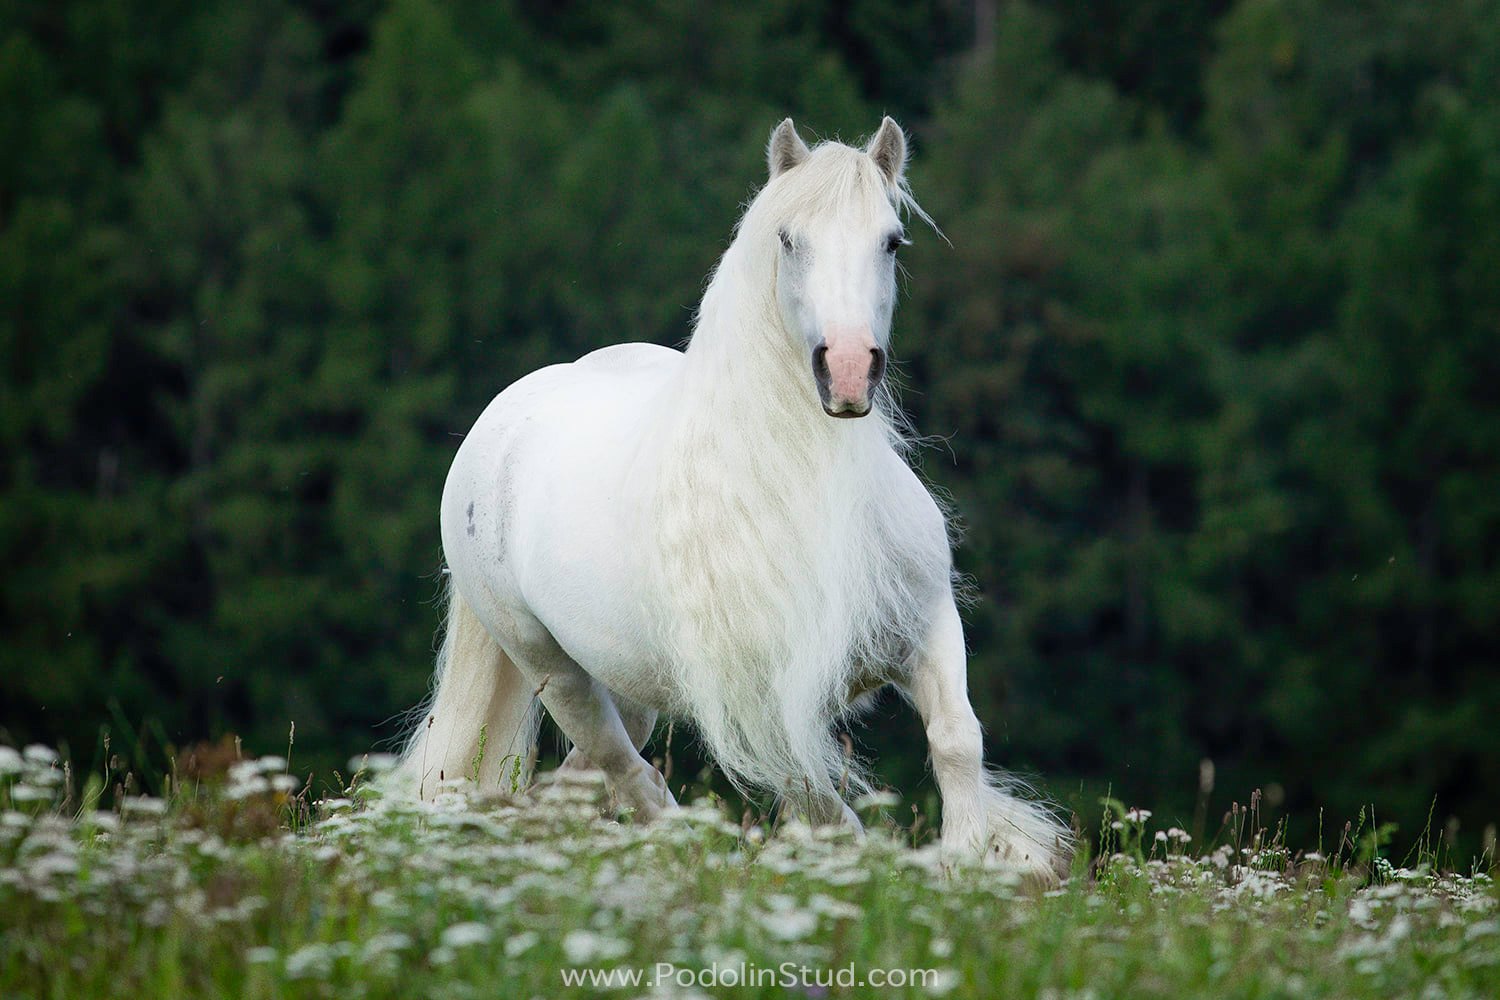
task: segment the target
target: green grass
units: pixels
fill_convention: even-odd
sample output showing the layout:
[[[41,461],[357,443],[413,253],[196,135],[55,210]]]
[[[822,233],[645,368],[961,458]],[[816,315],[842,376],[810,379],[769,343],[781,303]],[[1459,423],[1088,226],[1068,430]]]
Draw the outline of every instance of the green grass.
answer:
[[[116,809],[99,811],[103,777],[77,783],[39,747],[24,757],[0,747],[0,997],[298,997],[838,996],[1067,997],[1500,996],[1500,893],[1487,873],[1437,874],[1426,858],[1404,869],[1379,856],[1379,838],[1344,837],[1332,858],[1293,854],[1272,832],[1242,827],[1200,853],[1179,831],[1160,841],[1148,817],[1110,805],[1102,825],[1110,856],[1080,863],[1062,886],[1023,885],[997,872],[945,869],[936,846],[910,847],[908,832],[884,824],[871,806],[872,832],[862,841],[793,824],[745,827],[703,803],[648,828],[600,818],[602,789],[591,783],[547,784],[522,801],[473,801],[454,791],[428,807],[384,799],[359,777],[352,795],[311,804],[277,761],[238,761],[229,776],[200,764],[197,776],[172,779],[167,800],[120,795]],[[641,972],[638,986],[566,986],[563,969]],[[751,985],[683,985],[715,969],[760,977]],[[913,983],[873,989],[877,976]],[[674,970],[653,986],[661,962]]]

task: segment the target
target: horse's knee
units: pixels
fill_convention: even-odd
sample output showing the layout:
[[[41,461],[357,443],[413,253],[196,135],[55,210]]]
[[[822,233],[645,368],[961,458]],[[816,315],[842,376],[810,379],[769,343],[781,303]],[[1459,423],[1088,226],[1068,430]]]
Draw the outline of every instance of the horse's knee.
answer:
[[[982,760],[982,734],[977,719],[971,715],[945,715],[934,718],[927,724],[926,731],[935,770],[941,770],[978,768]]]

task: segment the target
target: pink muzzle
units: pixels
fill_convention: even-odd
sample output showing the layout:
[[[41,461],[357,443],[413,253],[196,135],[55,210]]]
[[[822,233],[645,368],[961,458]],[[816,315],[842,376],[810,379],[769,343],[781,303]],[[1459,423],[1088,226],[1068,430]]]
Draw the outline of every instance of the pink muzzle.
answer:
[[[868,328],[830,332],[814,350],[812,356],[813,372],[823,407],[830,416],[848,418],[864,416],[870,412],[872,397],[886,369],[885,352],[875,344]]]

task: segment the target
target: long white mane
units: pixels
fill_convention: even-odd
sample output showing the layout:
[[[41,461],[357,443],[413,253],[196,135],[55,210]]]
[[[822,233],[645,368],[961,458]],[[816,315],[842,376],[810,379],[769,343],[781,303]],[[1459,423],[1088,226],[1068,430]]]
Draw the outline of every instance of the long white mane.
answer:
[[[866,153],[833,142],[816,146],[804,163],[773,180],[749,205],[703,299],[684,367],[683,391],[660,446],[657,482],[641,527],[656,538],[648,584],[656,627],[669,650],[680,710],[695,719],[702,738],[732,780],[800,798],[809,793],[820,798],[868,787],[860,762],[847,757],[831,730],[871,672],[903,660],[916,645],[934,594],[911,592],[911,580],[944,580],[949,559],[943,533],[913,531],[925,515],[893,488],[905,444],[891,400],[881,397],[865,420],[832,420],[821,411],[806,356],[783,326],[776,302],[778,227],[831,212],[852,225],[867,225],[891,203],[921,213],[902,185],[890,185]]]

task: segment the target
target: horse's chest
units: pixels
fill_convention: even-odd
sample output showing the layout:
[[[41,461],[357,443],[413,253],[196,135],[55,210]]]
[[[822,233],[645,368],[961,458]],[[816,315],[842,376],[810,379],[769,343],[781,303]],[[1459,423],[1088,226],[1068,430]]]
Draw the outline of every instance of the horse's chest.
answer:
[[[670,603],[678,609],[680,621],[699,644],[732,661],[778,662],[815,651],[828,661],[849,662],[851,658],[875,671],[905,656],[910,644],[900,623],[905,616],[897,594],[908,588],[878,577],[866,564],[888,561],[864,554],[854,555],[811,537],[771,538],[760,532],[734,529],[703,535],[695,545],[685,546],[669,577],[676,592]]]

